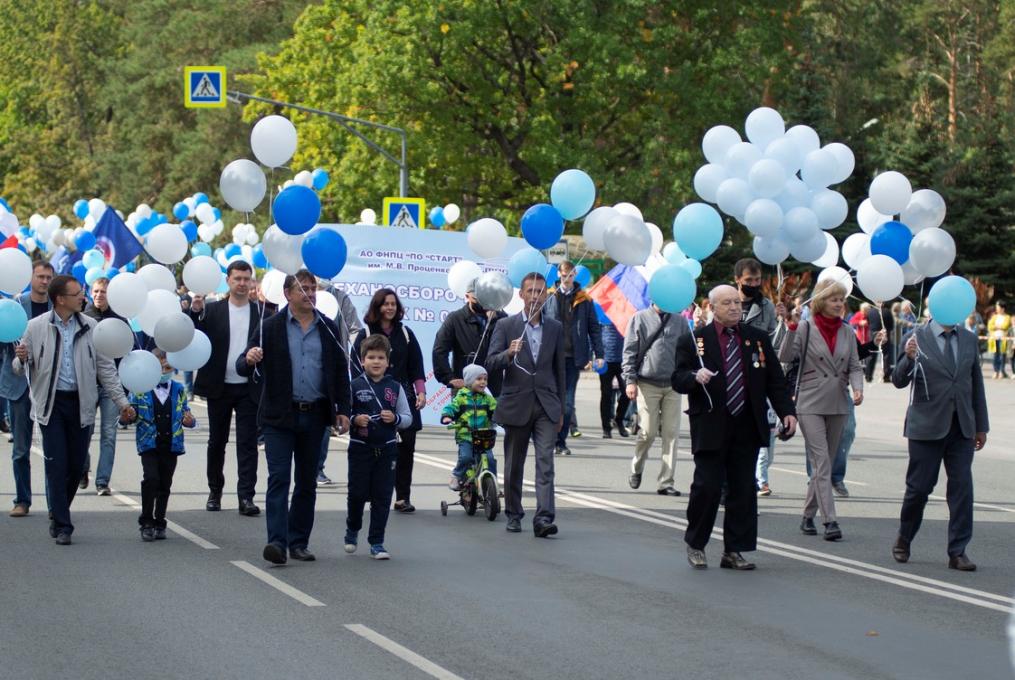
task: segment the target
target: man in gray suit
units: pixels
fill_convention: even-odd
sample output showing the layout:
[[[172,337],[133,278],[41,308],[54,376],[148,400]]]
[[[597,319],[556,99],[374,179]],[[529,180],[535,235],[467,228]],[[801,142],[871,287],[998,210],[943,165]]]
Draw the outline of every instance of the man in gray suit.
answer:
[[[964,553],[972,535],[973,517],[973,486],[971,469],[974,453],[985,445],[989,425],[976,335],[956,326],[944,326],[933,320],[914,331],[906,342],[904,352],[894,367],[892,381],[898,389],[912,385],[912,397],[905,423],[905,435],[909,440],[909,460],[899,533],[892,550],[894,560],[906,563],[910,556],[910,545],[920,526],[928,497],[937,482],[942,461],[948,477],[946,497],[949,509],[948,548],[949,568],[973,572],[977,567]]]
[[[560,322],[542,316],[541,312],[546,296],[546,281],[542,275],[530,272],[523,281],[519,293],[524,305],[523,313],[500,320],[495,327],[485,367],[490,371],[503,372],[504,378],[493,420],[505,428],[504,451],[505,510],[508,518],[507,531],[516,533],[521,531],[520,521],[524,515],[521,503],[524,466],[530,437],[535,447],[537,512],[532,523],[536,537],[544,538],[556,534],[554,498],[554,442],[563,422],[562,403],[565,395],[563,334]]]

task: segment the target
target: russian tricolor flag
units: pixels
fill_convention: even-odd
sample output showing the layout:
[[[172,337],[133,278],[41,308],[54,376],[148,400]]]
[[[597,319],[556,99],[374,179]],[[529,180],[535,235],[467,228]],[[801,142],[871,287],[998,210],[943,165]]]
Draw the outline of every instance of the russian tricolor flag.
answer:
[[[621,334],[625,335],[628,324],[635,313],[648,307],[651,301],[649,297],[648,283],[653,273],[668,262],[660,255],[654,252],[645,265],[637,266],[617,265],[601,278],[586,292],[600,306],[603,312]]]

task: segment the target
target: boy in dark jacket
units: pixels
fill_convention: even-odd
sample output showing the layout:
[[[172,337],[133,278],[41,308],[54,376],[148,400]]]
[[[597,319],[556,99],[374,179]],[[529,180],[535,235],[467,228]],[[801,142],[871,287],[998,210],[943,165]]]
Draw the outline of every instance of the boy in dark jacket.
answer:
[[[369,336],[360,343],[360,360],[365,372],[351,383],[352,401],[352,421],[348,459],[347,529],[344,542],[345,552],[352,553],[356,551],[358,534],[362,526],[364,506],[368,500],[371,505],[368,539],[371,557],[380,560],[391,559],[383,544],[384,536],[394,484],[394,474],[397,457],[397,431],[412,426],[412,416],[404,389],[397,381],[386,375],[391,343],[380,334]]]

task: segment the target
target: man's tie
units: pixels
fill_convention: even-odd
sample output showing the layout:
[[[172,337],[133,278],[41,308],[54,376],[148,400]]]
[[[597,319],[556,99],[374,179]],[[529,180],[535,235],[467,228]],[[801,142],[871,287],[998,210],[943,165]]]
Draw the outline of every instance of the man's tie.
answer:
[[[732,328],[725,328],[722,332],[726,335],[725,354],[725,371],[727,390],[727,406],[731,415],[736,416],[743,410],[745,397],[745,384],[744,380],[741,353],[737,340],[737,336]]]
[[[945,366],[953,373],[956,371],[956,362],[953,350],[953,345],[955,338],[955,330],[943,332],[945,348],[944,349]]]

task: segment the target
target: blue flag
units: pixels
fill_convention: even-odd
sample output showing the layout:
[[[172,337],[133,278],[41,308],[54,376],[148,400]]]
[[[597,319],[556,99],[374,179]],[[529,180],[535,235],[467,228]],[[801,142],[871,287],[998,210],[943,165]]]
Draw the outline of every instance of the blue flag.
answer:
[[[93,231],[96,241],[96,248],[102,251],[111,267],[121,268],[144,251],[143,246],[130,231],[111,206],[108,206]]]
[[[69,274],[71,267],[73,266],[72,255],[64,246],[59,246],[52,254],[49,261],[57,274]]]

